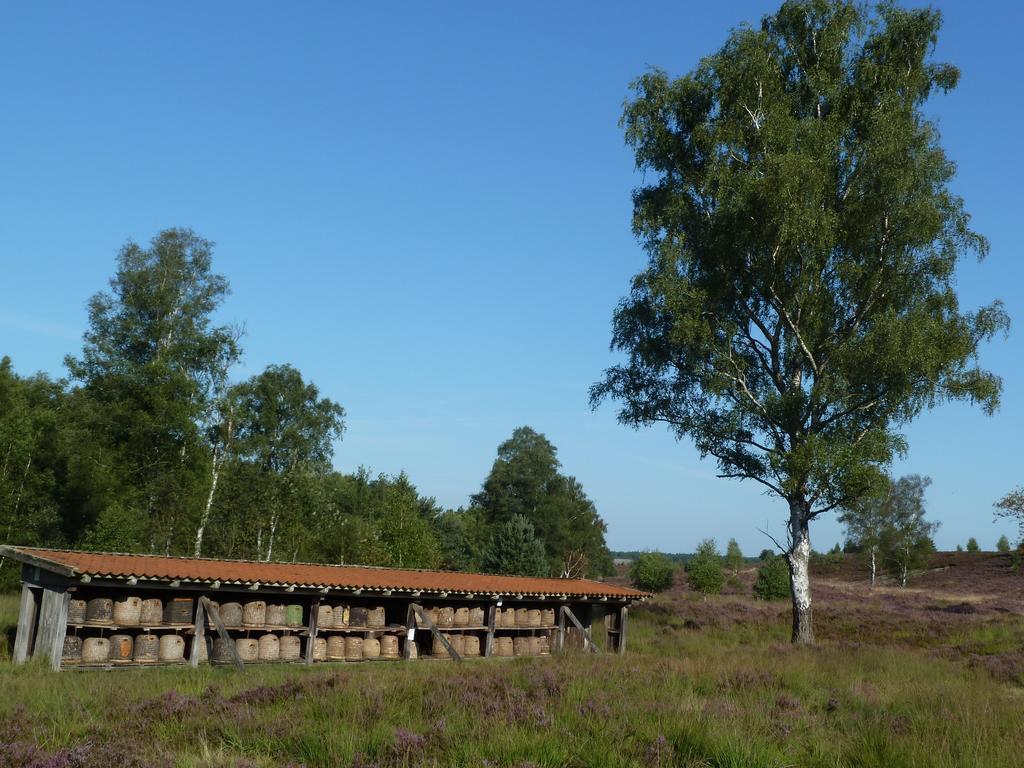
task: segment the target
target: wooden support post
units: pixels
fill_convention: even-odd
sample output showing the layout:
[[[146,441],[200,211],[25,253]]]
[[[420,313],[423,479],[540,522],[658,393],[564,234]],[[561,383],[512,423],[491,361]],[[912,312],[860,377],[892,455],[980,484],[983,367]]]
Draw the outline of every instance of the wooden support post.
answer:
[[[628,606],[623,604],[619,613],[618,643],[617,650],[619,655],[623,655],[626,650],[626,634],[627,628]]]
[[[431,632],[440,642],[454,661],[462,661],[461,656],[456,652],[454,648],[433,623],[418,604],[413,603],[411,606],[415,612],[417,617]]]
[[[562,606],[561,610],[565,616],[569,618],[576,627],[581,633],[584,640],[584,646],[589,647],[592,652],[597,653],[601,652],[599,647],[592,640],[589,628],[585,628],[569,608],[568,606]]]
[[[313,651],[318,629],[318,619],[320,603],[319,596],[314,602],[311,609],[308,631],[308,637],[305,658],[305,665],[313,665]]]
[[[493,644],[496,625],[497,613],[497,604],[493,604],[489,607],[488,618],[488,630],[485,639],[484,657],[489,658],[492,654]]]
[[[60,669],[67,622],[67,614],[71,594],[65,590],[43,587],[42,602],[40,612],[38,630],[33,656],[41,656],[49,659],[51,668],[55,671]]]
[[[206,642],[205,632],[206,628],[206,613],[203,598],[200,598],[197,604],[195,619],[193,630],[193,637],[190,655],[190,663],[193,668],[198,667],[200,660],[200,649]]]
[[[416,628],[415,613],[411,602],[407,611],[407,619],[406,626],[407,630],[403,650],[403,658],[406,660],[411,660],[412,646],[415,641],[415,630]]]
[[[36,628],[36,620],[39,608],[35,591],[28,584],[23,584],[22,589],[17,630],[12,656],[13,663],[22,665],[32,654]]]
[[[236,644],[227,631],[221,619],[218,606],[205,597],[201,597],[200,600],[213,622],[221,640],[225,642],[230,648],[234,665],[240,670],[244,669],[244,664],[237,650]]]

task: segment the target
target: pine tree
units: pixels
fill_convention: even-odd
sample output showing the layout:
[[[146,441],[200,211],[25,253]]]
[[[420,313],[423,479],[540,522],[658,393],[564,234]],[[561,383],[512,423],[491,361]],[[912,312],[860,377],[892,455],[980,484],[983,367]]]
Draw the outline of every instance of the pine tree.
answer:
[[[535,536],[533,525],[523,515],[512,515],[510,519],[496,527],[484,552],[482,565],[485,571],[491,573],[530,576],[549,576],[549,564],[543,543]]]

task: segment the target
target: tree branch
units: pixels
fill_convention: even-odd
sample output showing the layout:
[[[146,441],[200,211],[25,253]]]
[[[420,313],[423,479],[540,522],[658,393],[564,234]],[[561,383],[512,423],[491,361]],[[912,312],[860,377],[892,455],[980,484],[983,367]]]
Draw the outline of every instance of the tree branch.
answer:
[[[756,529],[761,533],[767,537],[772,540],[775,545],[779,549],[782,554],[787,555],[791,554],[791,547],[787,548],[782,546],[771,534],[766,531],[762,529]]]
[[[780,496],[784,496],[781,488],[764,479],[746,472],[733,472],[729,473],[722,473],[715,476],[719,478],[746,479],[753,480],[765,486]],[[717,454],[713,454],[717,457],[722,458]]]

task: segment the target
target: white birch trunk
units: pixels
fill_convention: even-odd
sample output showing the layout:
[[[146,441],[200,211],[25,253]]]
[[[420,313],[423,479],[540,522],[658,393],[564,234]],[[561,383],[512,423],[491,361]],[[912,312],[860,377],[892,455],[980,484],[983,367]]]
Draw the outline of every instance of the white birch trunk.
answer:
[[[791,514],[789,524],[790,547],[787,557],[790,573],[793,612],[792,639],[794,643],[813,643],[812,603],[810,586],[809,569],[811,549],[806,503],[799,499],[790,501]]]
[[[215,445],[213,451],[211,474],[211,485],[198,528],[196,534],[194,550],[194,557],[199,558],[201,554],[204,534],[211,512],[219,477],[223,453],[219,445]]]
[[[276,512],[271,517],[268,539],[267,551],[265,561],[270,562],[272,555],[277,524],[277,516]]]
[[[197,528],[194,547],[194,557],[198,558],[201,557],[202,547],[205,528],[208,522],[214,498],[219,476],[219,469],[215,451],[211,481],[211,485],[198,528]]]

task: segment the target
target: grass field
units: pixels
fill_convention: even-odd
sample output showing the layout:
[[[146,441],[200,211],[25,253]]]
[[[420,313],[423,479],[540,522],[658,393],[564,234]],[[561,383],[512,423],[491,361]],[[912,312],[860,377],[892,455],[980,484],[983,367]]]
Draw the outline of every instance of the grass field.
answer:
[[[1020,649],[1024,644],[1020,573],[979,558],[929,573],[908,591],[883,587],[872,592],[842,571],[817,578],[819,646],[797,649],[788,645],[786,605],[757,603],[744,596],[752,572],[728,594],[704,600],[678,587],[632,615],[629,653],[625,657],[589,656],[501,661],[383,663],[301,668],[277,666],[254,667],[241,674],[225,669],[138,670],[52,674],[35,665],[0,668],[0,766],[240,765],[477,766],[886,766],[1021,766],[1024,753],[1024,692]],[[14,621],[15,600],[0,598],[0,636]]]

